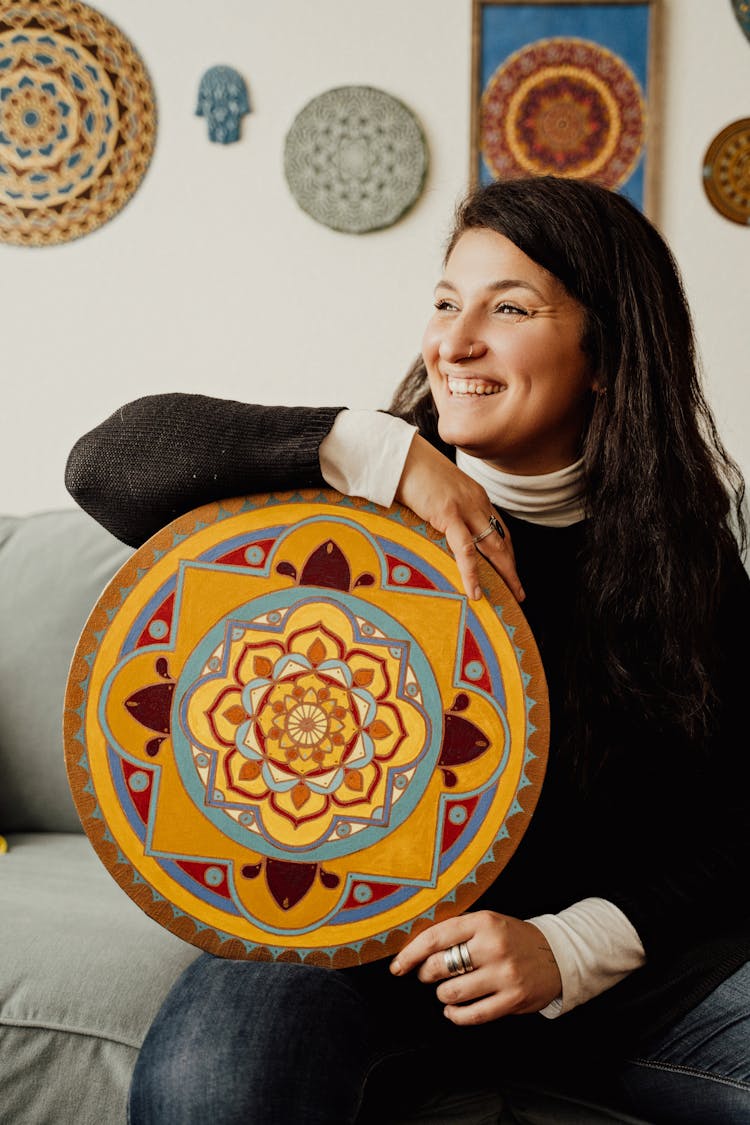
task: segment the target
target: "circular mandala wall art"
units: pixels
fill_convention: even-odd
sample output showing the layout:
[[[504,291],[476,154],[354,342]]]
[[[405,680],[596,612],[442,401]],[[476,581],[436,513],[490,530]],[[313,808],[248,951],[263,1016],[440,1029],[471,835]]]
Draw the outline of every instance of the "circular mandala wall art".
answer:
[[[709,146],[704,159],[703,172],[703,183],[707,197],[716,210],[727,219],[745,225],[750,223],[750,117],[733,121],[715,137]]]
[[[66,694],[65,743],[69,782],[84,827],[106,869],[143,910],[181,938],[223,957],[292,960],[331,967],[359,964],[393,954],[426,925],[467,909],[505,866],[522,838],[537,802],[546,764],[549,724],[547,689],[537,649],[523,614],[503,583],[482,559],[483,600],[469,603],[463,595],[457,566],[444,541],[400,505],[386,510],[327,491],[241,498],[198,509],[169,525],[136,552],[110,583],[89,617],[72,662]]]
[[[154,145],[156,118],[153,89],[143,65],[129,40],[99,12],[74,0],[39,0],[23,3],[0,0],[0,241],[21,245],[41,246],[66,242],[91,232],[118,213],[137,189],[148,167]]]
[[[301,208],[319,222],[334,229],[350,233],[362,233],[392,226],[416,201],[423,190],[428,164],[427,145],[418,121],[404,104],[381,90],[365,86],[348,86],[329,90],[308,103],[296,117],[286,137],[284,157],[285,176],[292,194]]]
[[[610,51],[585,39],[560,37],[536,41],[511,55],[492,76],[482,96],[480,115],[480,147],[487,166],[495,178],[545,174],[592,179],[610,188],[617,188],[629,178],[641,157],[645,138],[645,104],[641,87],[626,62]]]

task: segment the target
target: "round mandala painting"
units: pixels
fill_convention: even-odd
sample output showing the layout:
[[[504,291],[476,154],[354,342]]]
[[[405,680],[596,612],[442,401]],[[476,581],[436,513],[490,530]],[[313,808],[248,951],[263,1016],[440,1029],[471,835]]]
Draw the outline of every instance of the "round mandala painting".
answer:
[[[422,191],[428,166],[427,145],[418,121],[410,110],[395,98],[380,90],[365,86],[348,86],[329,90],[308,103],[296,117],[286,137],[284,159],[285,176],[292,194],[301,208],[319,222],[334,229],[350,233],[362,233],[392,226],[415,203]]]
[[[12,244],[39,246],[66,242],[91,232],[118,213],[138,187],[149,164],[154,145],[156,116],[151,82],[133,46],[119,30],[97,11],[75,0],[38,0],[34,4],[0,0],[0,240]]]
[[[623,60],[605,48],[583,39],[559,37],[536,41],[513,54],[500,66],[485,87],[480,110],[480,146],[487,167],[495,178],[545,174],[592,179],[610,188],[617,188],[629,178],[641,157],[645,136],[645,103],[638,81]]]
[[[707,197],[716,210],[726,218],[744,225],[750,223],[750,117],[733,121],[715,137],[709,146],[704,159],[703,172],[703,183]]]
[[[84,628],[71,667],[66,695],[65,742],[69,781],[82,822],[105,867],[142,909],[180,937],[214,953],[234,958],[292,959],[334,968],[391,955],[427,924],[467,909],[510,860],[535,808],[546,765],[549,722],[546,684],[534,639],[517,604],[487,563],[482,572],[485,598],[471,603],[463,596],[457,566],[444,541],[400,505],[387,510],[328,491],[242,498],[198,509],[168,526],[134,554],[104,592]]]

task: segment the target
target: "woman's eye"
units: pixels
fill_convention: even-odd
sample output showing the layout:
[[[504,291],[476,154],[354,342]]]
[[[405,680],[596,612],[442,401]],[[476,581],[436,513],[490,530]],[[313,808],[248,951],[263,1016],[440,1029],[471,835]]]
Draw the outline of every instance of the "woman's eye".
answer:
[[[434,302],[435,309],[439,311],[450,311],[455,309],[456,307],[454,303],[446,299],[439,299]]]
[[[528,316],[528,310],[507,302],[503,302],[497,306],[496,306],[495,311],[508,316],[515,316],[524,317]]]

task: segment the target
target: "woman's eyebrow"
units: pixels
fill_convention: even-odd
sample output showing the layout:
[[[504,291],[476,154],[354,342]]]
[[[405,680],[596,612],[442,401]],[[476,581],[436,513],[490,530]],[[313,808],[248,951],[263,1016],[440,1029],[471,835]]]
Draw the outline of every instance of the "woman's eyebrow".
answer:
[[[531,282],[521,279],[504,279],[489,283],[485,288],[488,292],[497,293],[516,288],[525,288],[533,293],[542,300],[546,300],[544,296]],[[435,289],[447,289],[457,293],[457,288],[452,282],[443,277],[437,284]]]

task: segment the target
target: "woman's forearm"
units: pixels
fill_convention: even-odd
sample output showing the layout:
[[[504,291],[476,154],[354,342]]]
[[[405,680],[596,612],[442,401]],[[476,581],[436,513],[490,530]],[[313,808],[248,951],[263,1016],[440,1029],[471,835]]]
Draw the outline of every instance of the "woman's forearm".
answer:
[[[136,547],[176,517],[202,504],[231,496],[322,485],[318,450],[341,408],[283,407],[256,405],[192,394],[167,393],[143,397],[122,407],[77,442],[69,455],[65,477],[66,487],[77,503],[117,538]]]

